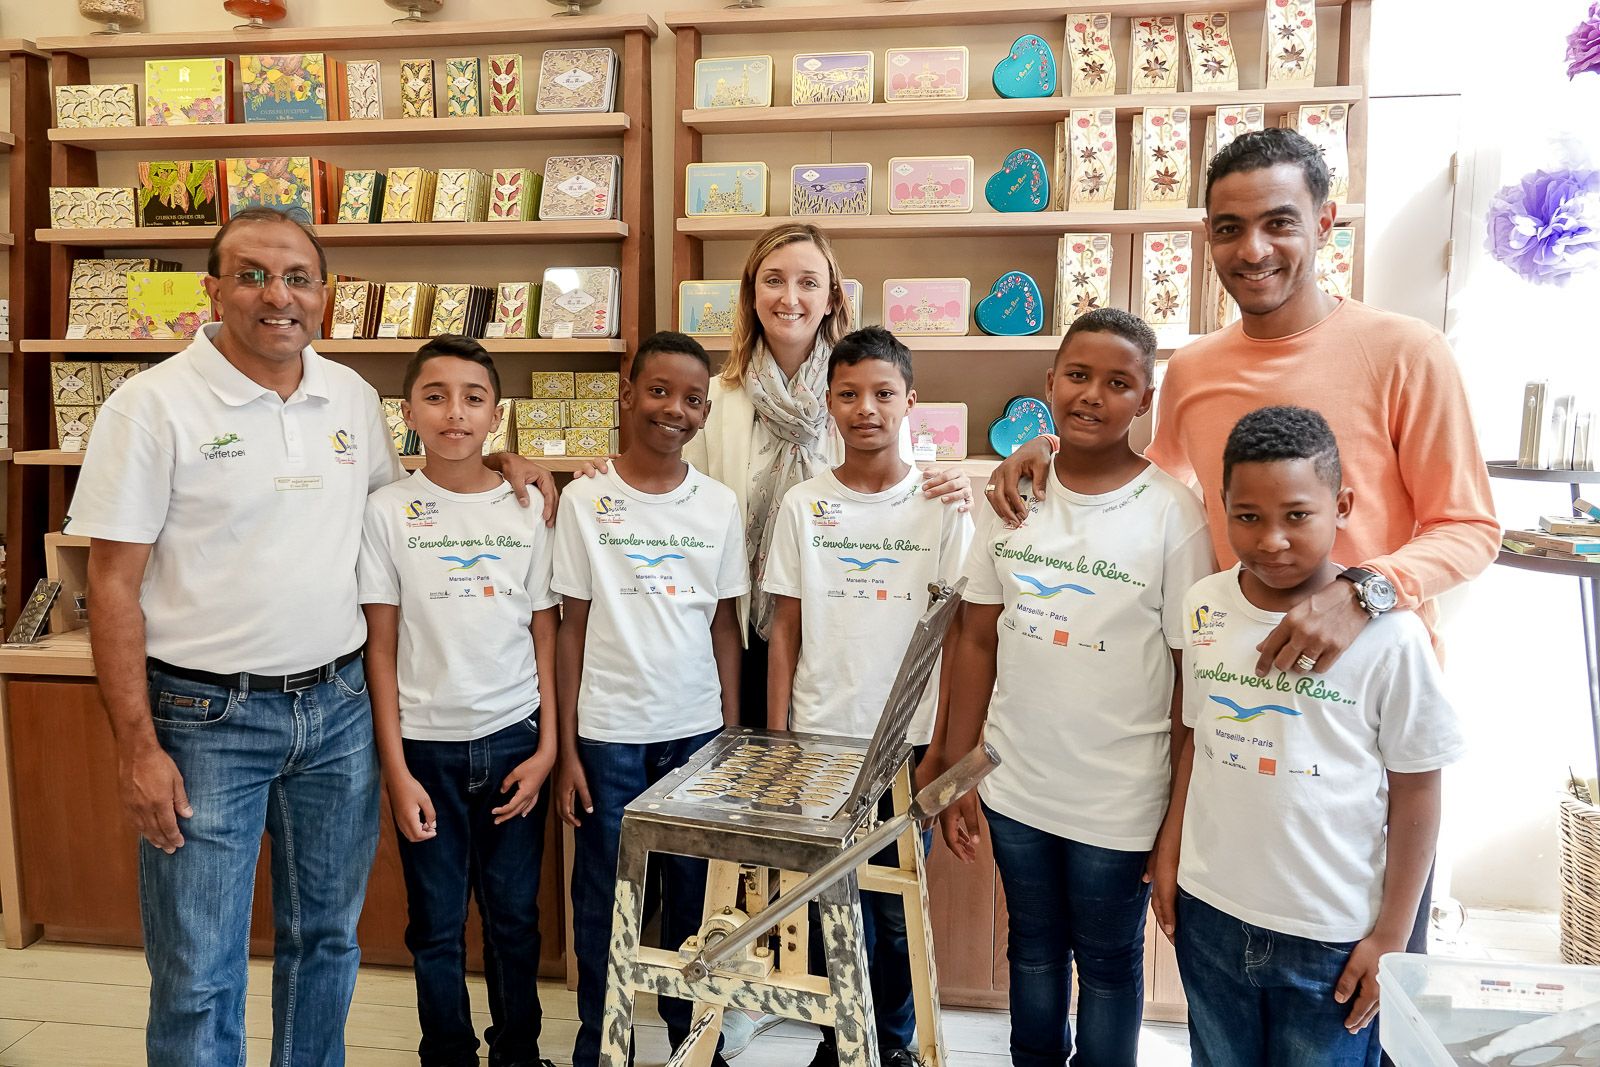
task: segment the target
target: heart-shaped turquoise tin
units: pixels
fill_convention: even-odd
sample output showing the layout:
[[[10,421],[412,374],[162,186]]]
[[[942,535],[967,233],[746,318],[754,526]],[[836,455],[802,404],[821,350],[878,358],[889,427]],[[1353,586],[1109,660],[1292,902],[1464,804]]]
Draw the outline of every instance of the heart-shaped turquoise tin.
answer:
[[[1036,98],[1054,96],[1057,82],[1057,67],[1055,58],[1049,44],[1036,34],[1025,34],[1015,41],[1007,54],[996,66],[993,76],[993,84],[999,96],[1006,98]]]
[[[1038,212],[1048,209],[1051,197],[1048,173],[1043,158],[1031,149],[1021,148],[1009,153],[999,171],[986,180],[985,199],[997,212]]]
[[[1036,282],[1028,274],[1018,271],[1009,271],[999,277],[992,287],[990,293],[979,302],[975,310],[976,322],[984,333],[999,336],[1025,336],[1039,333],[1043,327],[1046,314],[1042,295]]]
[[[996,453],[1003,457],[1009,456],[1023,445],[1044,433],[1055,433],[1055,428],[1049,408],[1044,402],[1034,397],[1018,396],[1008,401],[1003,415],[992,423],[989,432],[989,440]]]

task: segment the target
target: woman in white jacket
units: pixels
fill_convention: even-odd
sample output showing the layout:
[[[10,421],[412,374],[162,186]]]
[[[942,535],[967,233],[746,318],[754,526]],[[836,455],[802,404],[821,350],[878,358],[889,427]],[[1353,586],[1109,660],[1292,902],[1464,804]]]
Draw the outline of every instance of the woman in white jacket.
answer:
[[[711,410],[705,429],[685,446],[684,459],[734,491],[744,519],[753,592],[740,602],[740,620],[747,644],[741,667],[741,721],[758,729],[766,725],[767,641],[773,603],[759,587],[777,510],[787,490],[842,461],[842,444],[829,419],[826,400],[828,359],[833,346],[854,327],[849,303],[844,297],[838,263],[826,234],[810,224],[788,223],[773,227],[756,239],[743,270],[730,354],[720,374],[711,381]],[[966,510],[972,499],[967,477],[953,469],[927,471],[924,493]],[[909,428],[902,426],[902,452],[911,459]]]

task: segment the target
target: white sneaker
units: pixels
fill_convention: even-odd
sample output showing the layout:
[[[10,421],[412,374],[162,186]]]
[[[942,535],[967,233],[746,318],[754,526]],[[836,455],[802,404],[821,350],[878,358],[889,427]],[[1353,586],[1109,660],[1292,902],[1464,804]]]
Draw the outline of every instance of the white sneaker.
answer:
[[[724,1014],[721,1030],[723,1041],[721,1052],[722,1058],[731,1060],[746,1050],[757,1036],[781,1023],[784,1018],[764,1013],[753,1018],[742,1010],[729,1008]]]

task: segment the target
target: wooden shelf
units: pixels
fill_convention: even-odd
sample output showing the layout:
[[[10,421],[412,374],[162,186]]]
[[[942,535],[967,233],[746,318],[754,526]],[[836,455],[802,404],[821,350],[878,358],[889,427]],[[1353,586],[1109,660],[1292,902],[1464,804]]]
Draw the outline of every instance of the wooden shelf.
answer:
[[[493,51],[512,44],[611,39],[635,30],[655,38],[659,31],[654,18],[641,14],[570,17],[522,18],[475,22],[395,23],[350,27],[291,27],[244,31],[216,31],[108,36],[68,36],[45,38],[37,46],[49,52],[67,52],[88,58],[168,56],[181,57],[278,52],[358,50],[362,52],[475,47]]]
[[[13,455],[13,450],[9,448],[0,449],[0,462],[11,462]]]
[[[9,232],[0,232],[0,246],[8,247],[14,245],[14,235]]]
[[[15,146],[15,139],[14,135],[8,132],[0,132],[0,152],[8,152]]]
[[[180,352],[191,343],[187,340],[82,339],[29,341],[21,342],[22,352],[82,355],[156,355]],[[623,354],[626,350],[625,342],[620,339],[573,339],[559,340],[504,338],[478,339],[490,353],[565,354]],[[411,355],[424,339],[418,338],[395,339],[317,339],[312,346],[323,355]]]
[[[1070,110],[1086,108],[1115,108],[1120,117],[1130,117],[1148,107],[1188,106],[1197,117],[1214,111],[1217,107],[1238,104],[1261,104],[1270,120],[1304,104],[1361,101],[1365,90],[1359,86],[1329,86],[1310,89],[1258,89],[1229,92],[1192,92],[1071,97],[1063,96],[1035,99],[985,99],[937,103],[903,103],[755,108],[692,109],[681,111],[682,122],[704,134],[775,133],[799,131],[896,130],[919,128],[978,128],[998,126],[1054,124],[1067,118]]]
[[[18,465],[27,466],[82,466],[84,452],[70,452],[58,449],[45,450],[17,451],[13,453],[13,462]]]
[[[898,338],[911,351],[924,354],[981,354],[988,356],[1054,354],[1059,348],[1063,336],[1043,334],[1009,337],[975,334],[960,336],[908,336]],[[707,352],[725,352],[731,350],[731,336],[696,336]],[[1186,334],[1162,344],[1158,351],[1174,351],[1205,335],[1201,334]],[[25,342],[24,351],[34,342]]]
[[[705,35],[840,31],[863,31],[882,28],[967,26],[1064,21],[1069,11],[1080,10],[1055,0],[985,0],[979,4],[968,0],[917,0],[912,4],[859,2],[850,5],[777,9],[721,10],[714,8],[667,13],[664,20],[670,29],[691,28]],[[1104,0],[1092,6],[1094,11],[1107,11],[1115,18],[1136,15],[1183,14],[1196,8],[1187,0]],[[1260,7],[1259,0],[1219,0],[1206,10],[1254,10]],[[1316,0],[1317,6],[1342,6],[1347,0]],[[41,40],[40,47],[57,47],[52,40]]]
[[[35,42],[20,38],[0,38],[0,59],[10,55],[30,55],[42,58],[48,58]]]
[[[13,352],[14,348],[13,343],[9,341],[0,341],[0,354],[9,354]]]
[[[630,231],[626,223],[613,220],[547,222],[318,224],[314,229],[325,246],[366,247],[495,244],[529,244],[624,240]],[[37,232],[39,241],[69,246],[98,247],[207,248],[219,228],[210,226],[185,226],[181,227],[138,227],[118,228],[42,229]]]
[[[46,675],[80,677],[92,677],[95,673],[87,628],[59,634],[48,634],[29,646],[0,648],[0,675]]]
[[[245,155],[261,148],[310,145],[410,145],[418,143],[492,142],[620,136],[631,125],[628,115],[622,113],[500,116],[465,118],[357,120],[314,122],[269,122],[179,126],[51,129],[50,141],[100,151],[129,151],[225,149],[232,155]]]
[[[815,224],[836,240],[868,238],[921,238],[975,236],[1056,236],[1070,232],[1143,232],[1167,230],[1201,230],[1205,211],[1197,207],[1177,210],[1134,210],[1018,213],[978,212],[963,214],[879,214],[864,216],[807,216],[804,221]],[[681,234],[705,240],[748,240],[789,219],[785,216],[756,216],[748,217],[678,218],[676,227]],[[1363,217],[1363,205],[1351,204],[1339,209],[1340,221]]]

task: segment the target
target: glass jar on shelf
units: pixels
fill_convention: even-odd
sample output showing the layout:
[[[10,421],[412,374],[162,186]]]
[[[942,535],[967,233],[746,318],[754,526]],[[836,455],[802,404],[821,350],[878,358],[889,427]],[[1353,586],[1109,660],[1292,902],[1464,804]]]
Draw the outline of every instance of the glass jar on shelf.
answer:
[[[104,24],[104,29],[93,31],[98,35],[128,32],[125,28],[143,23],[146,16],[144,0],[78,0],[78,11],[84,18]]]
[[[224,0],[223,7],[229,13],[248,20],[234,27],[236,29],[256,29],[267,28],[267,23],[282,20],[287,14],[284,0]]]
[[[394,20],[397,23],[409,23],[426,21],[424,15],[438,12],[443,7],[443,0],[385,0],[386,4],[395,9],[406,12],[404,17]]]

